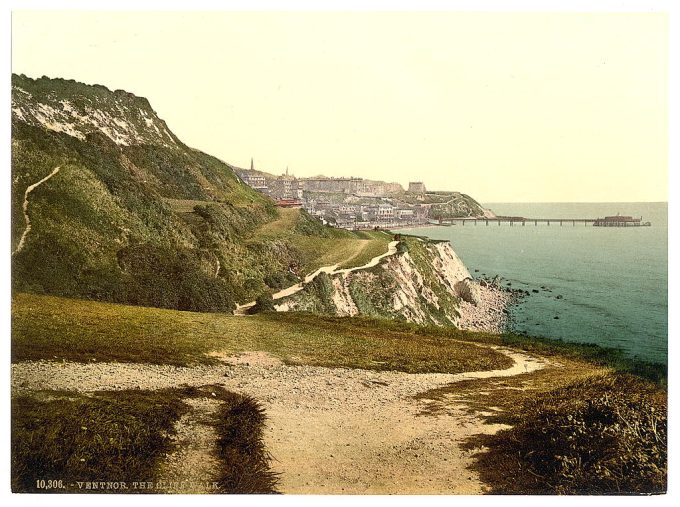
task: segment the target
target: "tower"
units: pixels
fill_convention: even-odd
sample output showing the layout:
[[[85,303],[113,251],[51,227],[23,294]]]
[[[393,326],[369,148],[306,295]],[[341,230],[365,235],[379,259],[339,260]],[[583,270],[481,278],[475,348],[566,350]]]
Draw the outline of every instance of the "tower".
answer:
[[[250,170],[254,170],[254,164],[253,159],[251,156],[251,161]]]

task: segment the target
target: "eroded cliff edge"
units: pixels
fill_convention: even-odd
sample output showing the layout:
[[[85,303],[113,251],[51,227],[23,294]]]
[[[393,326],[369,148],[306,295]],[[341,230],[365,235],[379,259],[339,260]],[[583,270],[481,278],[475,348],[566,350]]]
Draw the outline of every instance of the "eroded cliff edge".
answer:
[[[400,240],[396,254],[385,258],[376,267],[353,272],[330,275],[322,273],[304,287],[300,292],[279,301],[276,307],[278,311],[306,311],[341,316],[351,316],[362,315],[402,320],[419,324],[451,325],[464,329],[492,332],[502,332],[507,324],[506,308],[513,300],[512,294],[499,288],[481,286],[471,276],[469,271],[448,242],[436,241],[415,237],[398,237]]]

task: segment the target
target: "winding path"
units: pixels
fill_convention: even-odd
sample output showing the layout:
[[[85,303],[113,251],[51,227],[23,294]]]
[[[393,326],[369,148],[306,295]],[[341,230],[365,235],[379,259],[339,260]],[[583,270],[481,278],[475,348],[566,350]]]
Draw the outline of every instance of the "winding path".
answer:
[[[497,432],[503,426],[484,424],[483,412],[473,413],[453,398],[445,415],[423,416],[428,401],[413,398],[419,393],[469,379],[508,377],[531,373],[545,367],[547,362],[523,353],[489,345],[477,345],[494,349],[514,360],[511,368],[453,374],[411,374],[393,371],[385,372],[356,369],[284,365],[276,358],[264,352],[245,352],[235,356],[220,356],[222,364],[180,368],[174,366],[120,363],[85,364],[79,363],[25,362],[12,364],[12,386],[15,394],[35,390],[84,391],[169,388],[184,385],[194,386],[219,385],[231,391],[253,396],[261,403],[267,416],[265,443],[274,460],[273,469],[281,474],[280,490],[287,494],[474,494],[483,492],[484,487],[476,473],[468,468],[474,461],[471,450],[464,450],[461,445],[473,434]],[[215,435],[206,430],[204,415],[186,416],[180,423],[179,448],[162,467],[162,471],[173,470],[175,477],[190,474],[181,462],[190,461],[194,444],[204,448],[213,448]],[[486,391],[499,388],[490,383]],[[189,437],[198,431],[200,438]]]
[[[26,238],[31,229],[30,218],[28,214],[28,208],[29,202],[28,198],[30,193],[36,188],[47,181],[58,173],[60,169],[60,165],[53,169],[51,173],[37,182],[27,187],[24,194],[23,211],[26,227],[12,256],[16,254],[22,250],[24,246]]]
[[[338,269],[339,264],[327,266],[323,266],[304,278],[304,282],[300,282],[278,292],[273,294],[273,299],[276,300],[290,296],[302,290],[304,286],[312,281],[321,273],[326,273],[330,275],[345,274],[361,270],[369,269],[379,264],[380,260],[386,257],[393,255],[397,252],[397,246],[400,241],[393,241],[388,244],[388,248],[387,252],[372,258],[368,263],[358,267]],[[234,313],[236,315],[245,315],[247,310],[255,305],[255,300],[244,304],[238,305]]]

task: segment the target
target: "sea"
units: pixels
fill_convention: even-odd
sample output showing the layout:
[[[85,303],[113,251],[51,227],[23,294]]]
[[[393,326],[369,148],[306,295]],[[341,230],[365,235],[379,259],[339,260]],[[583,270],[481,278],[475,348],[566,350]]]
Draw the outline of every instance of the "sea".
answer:
[[[401,232],[448,240],[475,278],[501,276],[504,286],[530,291],[528,295],[510,309],[511,329],[517,332],[575,342],[591,343],[622,349],[627,355],[648,361],[667,364],[668,320],[668,203],[632,203],[487,203],[483,205],[499,215],[533,218],[595,218],[619,214],[633,216],[651,222],[651,227],[610,228],[567,222],[535,225],[531,223],[510,225],[484,222],[406,229]]]

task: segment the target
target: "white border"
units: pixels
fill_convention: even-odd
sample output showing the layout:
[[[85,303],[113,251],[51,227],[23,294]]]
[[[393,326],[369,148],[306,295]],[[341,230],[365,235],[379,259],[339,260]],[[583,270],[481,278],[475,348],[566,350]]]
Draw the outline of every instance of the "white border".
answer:
[[[5,290],[1,291],[0,318],[5,355],[9,359],[10,313],[9,272],[9,216],[10,140],[11,10],[157,10],[313,11],[436,11],[493,12],[670,12],[669,162],[669,308],[678,308],[676,293],[677,270],[674,261],[679,251],[675,231],[679,216],[675,201],[678,179],[678,121],[679,103],[676,92],[680,87],[677,70],[679,57],[678,51],[680,10],[677,1],[603,0],[542,1],[482,0],[475,1],[463,0],[364,0],[328,1],[292,0],[279,2],[264,0],[239,1],[196,0],[188,1],[168,0],[72,1],[26,0],[9,0],[0,11],[0,39],[2,43],[0,58],[4,71],[1,75],[3,101],[1,131],[4,141],[0,147],[4,181],[0,191],[4,220],[0,222],[0,251],[5,252],[0,271]],[[665,505],[677,496],[677,466],[676,423],[677,417],[675,389],[677,382],[674,338],[678,337],[678,325],[674,313],[669,310],[669,378],[670,388],[669,495],[653,497],[425,497],[427,503],[448,506],[455,502],[478,505],[492,503],[532,505],[585,503],[590,504],[613,501],[620,507],[640,502]],[[15,505],[42,504],[46,502],[113,505],[122,502],[162,502],[166,505],[182,505],[199,499],[168,495],[142,496],[127,495],[123,498],[113,495],[83,496],[9,495],[9,409],[1,419],[2,439],[0,490],[4,499]],[[411,497],[293,497],[227,497],[217,496],[203,497],[199,501],[221,505],[226,503],[257,504],[263,501],[280,503],[284,505],[305,505],[385,502],[400,505],[409,505],[422,500]],[[2,375],[9,381],[9,361],[2,362]],[[2,393],[4,407],[9,408],[8,384]]]

